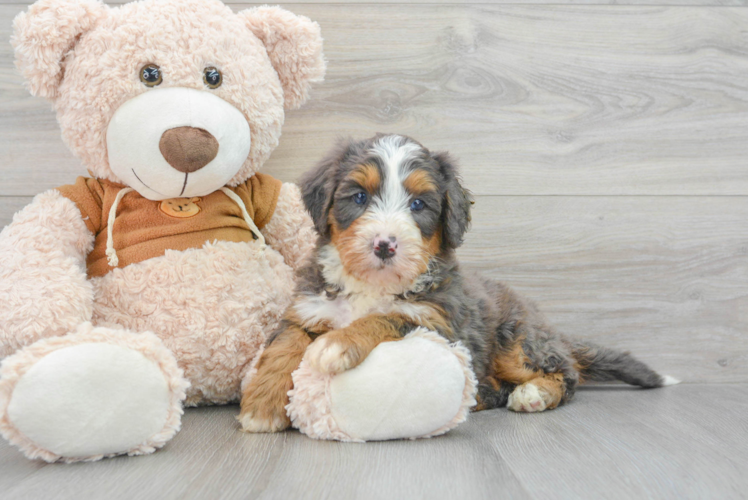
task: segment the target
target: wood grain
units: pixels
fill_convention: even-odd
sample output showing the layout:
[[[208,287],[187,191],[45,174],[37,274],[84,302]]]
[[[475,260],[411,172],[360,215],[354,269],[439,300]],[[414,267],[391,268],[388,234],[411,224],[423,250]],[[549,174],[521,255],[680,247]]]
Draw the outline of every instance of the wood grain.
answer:
[[[459,254],[466,268],[475,269],[506,282],[534,300],[562,332],[631,351],[657,369],[690,382],[748,382],[748,225],[748,198],[737,197],[481,197],[473,208],[473,228]]]
[[[562,408],[564,421],[547,419],[523,420],[523,415],[509,414],[504,425],[494,426],[490,415],[474,415],[473,425],[479,424],[492,445],[497,448],[533,498],[741,498],[746,484],[740,471],[748,462],[744,453],[734,454],[733,432],[740,432],[740,424],[734,420],[723,427],[724,418],[713,425],[703,418],[708,414],[733,415],[747,408],[746,400],[741,400],[743,386],[702,386],[696,390],[682,388],[653,391],[634,391],[621,387],[581,389],[577,400]],[[693,400],[680,399],[689,392]],[[710,490],[716,484],[720,485],[718,493]],[[736,440],[743,443],[745,435]]]
[[[311,440],[294,431],[271,435],[247,435],[239,433],[234,417],[237,406],[187,409],[182,430],[164,449],[152,455],[111,459],[93,463],[40,465],[26,460],[5,442],[0,442],[0,461],[4,500],[35,498],[113,498],[332,499],[551,498],[610,499],[641,498],[742,498],[748,482],[743,471],[748,467],[748,434],[743,416],[748,409],[748,384],[732,385],[680,386],[648,391],[616,386],[583,388],[568,406],[541,414],[514,414],[503,409],[474,413],[465,424],[444,436],[426,440],[355,444]]]
[[[15,212],[20,210],[25,206],[31,202],[32,198],[28,196],[24,197],[9,197],[0,197],[0,229],[10,223]]]
[[[289,114],[281,144],[264,170],[284,180],[292,180],[318,160],[338,135],[367,136],[378,130],[412,134],[430,148],[451,150],[465,166],[465,178],[478,194],[600,194],[748,194],[748,38],[748,8],[674,7],[442,5],[347,5],[299,4],[292,9],[321,22],[329,65],[327,81],[316,89],[306,108]],[[84,170],[60,142],[56,121],[47,103],[27,95],[13,66],[10,44],[0,44],[0,161],[5,175],[0,195],[30,195],[62,183]],[[0,39],[7,39],[16,6],[0,6]]]

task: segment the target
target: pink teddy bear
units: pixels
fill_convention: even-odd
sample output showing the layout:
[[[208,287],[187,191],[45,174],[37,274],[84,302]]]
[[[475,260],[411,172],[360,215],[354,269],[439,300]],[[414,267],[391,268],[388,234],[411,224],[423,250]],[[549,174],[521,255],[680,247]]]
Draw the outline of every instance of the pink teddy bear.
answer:
[[[321,80],[325,70],[319,25],[275,6],[234,12],[217,0],[143,0],[112,9],[95,0],[40,0],[15,19],[13,40],[18,65],[32,93],[48,99],[54,105],[65,142],[90,171],[73,184],[39,194],[0,234],[0,357],[5,357],[0,375],[0,432],[30,458],[71,461],[90,460],[121,454],[144,454],[163,446],[179,429],[183,405],[220,404],[239,400],[241,384],[266,337],[275,328],[292,297],[295,270],[315,244],[315,233],[297,187],[258,172],[279,142],[285,109],[296,109],[306,100],[310,84]]]

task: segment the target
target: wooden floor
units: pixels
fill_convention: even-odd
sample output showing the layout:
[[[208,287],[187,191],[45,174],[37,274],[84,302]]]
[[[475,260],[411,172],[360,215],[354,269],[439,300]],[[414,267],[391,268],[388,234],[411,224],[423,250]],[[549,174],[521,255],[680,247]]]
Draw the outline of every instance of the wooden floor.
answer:
[[[270,435],[248,435],[240,433],[233,418],[238,410],[235,406],[192,409],[186,412],[182,431],[163,450],[145,457],[124,457],[86,464],[50,465],[28,461],[5,443],[0,444],[0,496],[4,499],[164,499],[168,498],[275,499],[545,499],[745,499],[748,481],[748,384],[718,385],[684,385],[648,391],[619,386],[583,388],[571,405],[542,414],[515,414],[502,409],[473,414],[465,425],[444,436],[427,440],[356,444],[314,441],[294,431]]]

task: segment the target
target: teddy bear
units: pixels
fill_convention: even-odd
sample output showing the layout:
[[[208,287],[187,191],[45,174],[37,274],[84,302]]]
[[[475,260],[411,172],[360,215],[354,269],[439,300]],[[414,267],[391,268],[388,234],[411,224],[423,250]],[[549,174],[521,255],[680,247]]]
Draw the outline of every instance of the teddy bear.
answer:
[[[61,462],[90,461],[123,454],[144,455],[164,446],[179,431],[183,407],[237,402],[254,373],[263,346],[292,301],[295,274],[314,247],[317,236],[296,184],[280,182],[259,171],[278,143],[286,109],[295,109],[306,101],[311,84],[322,80],[325,69],[319,25],[278,7],[257,7],[235,13],[218,0],[142,0],[111,8],[96,0],[40,0],[15,19],[13,40],[18,66],[32,94],[48,99],[55,109],[64,141],[86,166],[90,175],[36,196],[0,234],[0,418],[0,433],[28,457]],[[476,386],[467,349],[420,329],[399,342],[378,346],[358,368],[334,376],[316,373],[303,361],[294,375],[287,408],[289,422],[312,438],[351,441],[428,437],[444,433],[464,421],[474,401]]]
[[[279,142],[285,110],[298,108],[307,99],[310,85],[323,79],[325,68],[319,24],[277,7],[259,7],[235,12],[218,0],[143,0],[112,8],[97,0],[40,0],[15,18],[13,39],[17,65],[32,94],[51,101],[65,142],[91,174],[36,196],[0,234],[0,358],[4,358],[0,379],[0,432],[30,458],[70,462],[124,454],[145,454],[163,446],[179,430],[183,406],[230,403],[239,400],[241,383],[269,333],[275,328],[292,297],[295,271],[315,244],[315,232],[296,185],[279,181],[259,171]]]

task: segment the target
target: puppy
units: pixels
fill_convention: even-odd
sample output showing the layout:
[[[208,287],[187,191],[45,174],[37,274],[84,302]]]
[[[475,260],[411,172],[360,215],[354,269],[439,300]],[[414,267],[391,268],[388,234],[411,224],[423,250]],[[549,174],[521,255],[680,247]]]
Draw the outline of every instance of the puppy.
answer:
[[[323,373],[337,373],[356,367],[381,342],[396,341],[421,325],[453,341],[460,341],[471,350],[473,369],[479,382],[476,411],[505,406],[517,412],[536,412],[555,408],[571,399],[580,380],[617,380],[647,388],[661,387],[676,380],[661,376],[629,354],[572,339],[557,334],[534,305],[499,282],[462,272],[453,252],[461,244],[470,221],[471,196],[461,187],[453,161],[446,153],[433,154],[413,139],[397,135],[381,135],[359,142],[343,142],[301,180],[303,199],[320,235],[312,260],[299,272],[297,294],[279,329],[272,334],[257,365],[257,373],[243,392],[239,419],[245,432],[276,432],[291,425],[285,411],[293,373],[305,355],[311,366]]]

